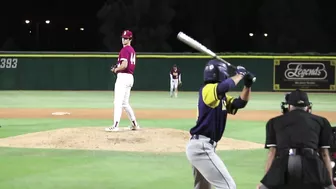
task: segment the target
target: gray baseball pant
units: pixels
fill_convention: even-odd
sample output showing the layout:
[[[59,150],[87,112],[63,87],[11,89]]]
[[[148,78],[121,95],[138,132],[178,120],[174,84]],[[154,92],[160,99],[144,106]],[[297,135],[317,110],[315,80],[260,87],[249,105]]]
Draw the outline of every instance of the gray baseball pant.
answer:
[[[233,179],[227,169],[224,163],[216,153],[215,148],[217,144],[215,142],[213,145],[209,143],[210,138],[200,135],[199,134],[199,139],[191,139],[188,143],[186,149],[186,154],[187,158],[192,165],[194,180],[194,189],[211,189],[211,185],[218,189],[236,189],[236,185]]]

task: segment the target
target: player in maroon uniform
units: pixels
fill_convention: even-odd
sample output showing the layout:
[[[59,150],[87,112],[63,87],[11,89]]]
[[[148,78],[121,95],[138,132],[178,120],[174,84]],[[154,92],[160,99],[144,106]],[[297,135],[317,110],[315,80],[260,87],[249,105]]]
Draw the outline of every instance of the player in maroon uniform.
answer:
[[[122,113],[122,109],[124,109],[128,116],[132,124],[131,127],[132,131],[140,128],[137,123],[136,118],[134,112],[129,103],[130,91],[133,86],[134,80],[133,74],[135,69],[136,63],[136,55],[135,51],[131,45],[131,43],[133,36],[132,32],[126,29],[122,34],[121,39],[122,37],[122,41],[123,47],[119,54],[117,66],[112,68],[111,71],[117,74],[117,77],[114,88],[114,125],[104,130],[109,131],[119,131],[119,125]]]
[[[177,96],[178,91],[178,87],[181,83],[182,85],[181,78],[181,74],[180,69],[179,71],[177,67],[174,63],[173,67],[170,72],[170,97],[173,97],[173,94],[176,98]]]

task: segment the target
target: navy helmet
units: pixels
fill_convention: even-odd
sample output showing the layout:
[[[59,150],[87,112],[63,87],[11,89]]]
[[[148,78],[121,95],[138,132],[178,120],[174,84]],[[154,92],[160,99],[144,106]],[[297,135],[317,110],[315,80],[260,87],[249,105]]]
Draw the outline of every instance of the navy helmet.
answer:
[[[213,59],[208,62],[207,63],[204,70],[204,83],[215,83],[223,81],[229,77],[227,65],[215,59]]]

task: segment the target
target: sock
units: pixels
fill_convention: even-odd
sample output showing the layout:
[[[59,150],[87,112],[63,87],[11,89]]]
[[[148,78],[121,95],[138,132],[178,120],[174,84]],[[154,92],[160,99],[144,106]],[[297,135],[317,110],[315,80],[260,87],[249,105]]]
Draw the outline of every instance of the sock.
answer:
[[[137,126],[137,124],[135,120],[133,122],[132,120],[132,125],[135,126]]]
[[[113,127],[118,127],[119,126],[119,122],[118,121],[114,123]]]

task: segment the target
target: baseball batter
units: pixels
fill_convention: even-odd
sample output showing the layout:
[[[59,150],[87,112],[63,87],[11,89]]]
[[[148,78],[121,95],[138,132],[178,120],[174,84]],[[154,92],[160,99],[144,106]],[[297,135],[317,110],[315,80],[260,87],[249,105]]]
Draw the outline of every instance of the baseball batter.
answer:
[[[134,79],[133,75],[136,65],[136,55],[135,51],[131,45],[131,43],[133,36],[132,32],[126,29],[122,34],[121,39],[122,37],[122,41],[123,47],[119,54],[117,66],[113,67],[111,71],[117,74],[117,77],[114,88],[114,122],[113,126],[105,129],[107,131],[119,131],[119,125],[122,113],[122,109],[124,109],[128,116],[131,122],[131,129],[134,130],[139,129],[134,112],[129,103],[130,93],[132,86],[133,88]]]
[[[228,171],[224,163],[216,153],[215,150],[218,142],[222,137],[226,126],[227,114],[235,115],[239,109],[244,108],[248,102],[251,90],[253,76],[247,73],[244,67],[238,66],[237,67],[236,75],[229,78],[226,64],[222,63],[217,60],[210,60],[206,65],[204,71],[204,85],[199,89],[198,112],[198,118],[195,126],[190,129],[191,138],[187,145],[186,152],[187,158],[192,165],[194,180],[194,189],[211,189],[211,185],[218,189],[236,189],[236,184]],[[234,88],[243,78],[244,80],[244,87],[239,97],[235,98],[227,94],[227,92]]]
[[[181,74],[180,69],[179,71],[177,67],[174,63],[173,67],[170,72],[170,97],[173,97],[173,95],[176,99],[178,91],[178,86],[182,84],[181,79]]]

